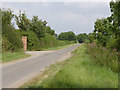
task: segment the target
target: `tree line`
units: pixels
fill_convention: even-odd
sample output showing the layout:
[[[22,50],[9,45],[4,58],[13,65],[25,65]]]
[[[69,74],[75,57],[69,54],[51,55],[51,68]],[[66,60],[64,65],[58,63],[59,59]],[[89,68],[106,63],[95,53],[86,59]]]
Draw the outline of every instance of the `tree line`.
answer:
[[[27,44],[29,50],[39,50],[42,48],[40,47],[48,46],[46,47],[53,46],[64,45],[66,44],[78,42],[77,41],[76,35],[72,31],[66,32],[62,32],[61,34],[57,35],[55,32],[55,30],[51,29],[51,27],[47,25],[47,21],[41,19],[40,20],[38,16],[33,16],[31,20],[26,16],[25,11],[23,12],[19,11],[19,15],[17,15],[13,14],[13,11],[9,9],[3,9],[5,8],[1,9],[0,10],[2,17],[2,43],[3,41],[2,45],[3,51],[18,51],[22,49],[23,47],[23,45],[21,40],[21,36],[26,36],[28,37]],[[15,23],[16,24],[18,28],[17,30],[14,26]],[[14,23],[13,22],[14,20]]]

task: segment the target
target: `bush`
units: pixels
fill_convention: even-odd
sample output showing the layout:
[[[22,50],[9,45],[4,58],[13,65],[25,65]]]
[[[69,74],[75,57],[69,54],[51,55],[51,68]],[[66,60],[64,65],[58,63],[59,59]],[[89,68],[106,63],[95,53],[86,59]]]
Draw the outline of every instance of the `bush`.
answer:
[[[20,38],[19,34],[16,33],[13,27],[8,25],[4,25],[2,28],[3,40],[3,45],[2,43],[3,50],[8,51],[17,51],[22,50],[23,46],[21,38]],[[5,40],[5,41],[4,42],[4,40]]]
[[[45,37],[41,38],[40,40],[40,44],[42,48],[47,48],[54,47],[58,46],[58,42],[56,38],[53,36],[47,33],[46,33]]]
[[[49,48],[54,47],[61,46],[74,43],[76,42],[72,41],[61,41],[56,39],[56,37],[54,37],[54,36],[47,33],[46,34],[44,38],[43,36],[40,40],[40,44],[41,48]]]
[[[27,36],[27,50],[33,50],[38,51],[36,50],[41,50],[40,42],[39,39],[34,32],[30,30],[28,31],[18,31],[20,30],[16,31],[19,33],[21,37],[23,36]]]
[[[106,46],[108,49],[112,49],[117,48],[119,44],[118,45],[118,41],[115,37],[111,37],[111,39],[110,37],[106,44]]]
[[[85,43],[88,39],[88,35],[85,33],[77,35],[77,40],[78,38],[79,43]]]
[[[95,44],[97,43],[90,43],[92,44],[87,44],[87,51],[86,51],[93,59],[94,61],[95,59],[96,63],[98,63],[107,67],[108,67],[114,71],[117,71],[118,73],[118,56],[120,55],[119,51],[118,53],[116,49],[110,50],[104,47],[100,46],[99,47]]]
[[[11,51],[13,47],[12,48],[12,44],[8,41],[8,38],[3,35],[2,38],[2,52],[9,51]]]

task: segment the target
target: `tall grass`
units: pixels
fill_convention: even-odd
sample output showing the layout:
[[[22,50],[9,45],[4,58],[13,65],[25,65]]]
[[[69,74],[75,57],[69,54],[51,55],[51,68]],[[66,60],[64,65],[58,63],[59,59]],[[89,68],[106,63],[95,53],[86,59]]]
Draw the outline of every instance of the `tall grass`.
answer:
[[[103,65],[109,68],[110,69],[112,69],[114,71],[118,71],[118,56],[120,55],[119,51],[118,53],[116,49],[110,50],[104,47],[100,46],[99,47],[95,44],[97,43],[90,43],[85,46],[87,46],[87,50],[86,50],[89,55],[91,55],[92,59],[92,60],[96,61],[96,63]]]

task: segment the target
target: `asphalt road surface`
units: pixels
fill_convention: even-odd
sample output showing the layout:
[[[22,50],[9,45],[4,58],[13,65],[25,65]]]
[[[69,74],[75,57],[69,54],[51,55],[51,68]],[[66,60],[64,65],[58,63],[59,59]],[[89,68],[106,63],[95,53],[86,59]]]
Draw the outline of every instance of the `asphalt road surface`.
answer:
[[[14,62],[4,66],[3,64],[2,69],[2,88],[14,88],[18,87],[27,81],[27,80],[33,78],[31,77],[35,75],[33,74],[36,74],[41,71],[44,70],[45,67],[58,61],[67,55],[67,53],[69,53],[81,44],[77,44],[79,45],[75,45],[64,49],[58,50],[51,52],[38,55],[32,58],[27,59],[23,60],[20,60],[16,62]],[[35,53],[34,51],[33,53]]]

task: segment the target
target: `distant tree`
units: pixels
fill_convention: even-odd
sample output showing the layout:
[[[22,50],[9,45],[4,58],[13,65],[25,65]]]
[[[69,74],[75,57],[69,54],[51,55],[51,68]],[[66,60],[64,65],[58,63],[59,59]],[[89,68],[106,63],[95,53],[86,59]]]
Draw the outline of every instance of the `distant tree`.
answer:
[[[83,43],[86,42],[87,38],[88,40],[88,35],[85,33],[77,35],[77,39],[79,43]]]
[[[76,35],[71,31],[67,32],[63,32],[59,34],[58,39],[61,40],[76,41],[77,40]]]
[[[68,40],[71,41],[76,41],[77,39],[75,34],[71,31],[69,31],[68,34]]]
[[[59,34],[58,37],[59,40],[67,40],[67,36],[66,32],[63,32]]]
[[[54,35],[57,39],[58,35],[57,34]]]

